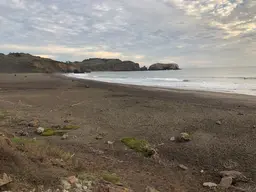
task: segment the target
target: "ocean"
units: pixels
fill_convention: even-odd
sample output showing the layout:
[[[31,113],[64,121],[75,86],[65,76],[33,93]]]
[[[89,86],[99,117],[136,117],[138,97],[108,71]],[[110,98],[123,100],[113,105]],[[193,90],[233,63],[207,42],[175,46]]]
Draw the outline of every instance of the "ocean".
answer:
[[[250,95],[256,95],[256,67],[234,67],[230,68],[225,67],[221,68],[185,68],[181,70],[171,71],[173,70],[163,71],[142,71],[120,72],[96,72],[81,74],[72,74],[74,73],[67,74],[67,76],[76,78],[93,80],[105,82],[124,84],[156,87],[163,88],[169,88],[189,90],[196,90],[216,92],[232,93]]]

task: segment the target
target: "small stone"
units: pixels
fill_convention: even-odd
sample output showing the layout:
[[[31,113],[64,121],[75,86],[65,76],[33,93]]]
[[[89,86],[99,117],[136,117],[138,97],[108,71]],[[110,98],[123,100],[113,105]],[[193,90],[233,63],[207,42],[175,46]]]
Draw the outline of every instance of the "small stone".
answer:
[[[30,127],[38,127],[39,125],[39,121],[38,120],[34,120],[28,123],[29,128]]]
[[[4,173],[2,179],[0,179],[0,187],[5,185],[11,182],[12,182],[11,176],[10,178],[6,173]]]
[[[81,189],[82,189],[83,185],[82,187],[82,184],[78,183],[75,183],[76,188]]]
[[[149,187],[146,188],[146,192],[159,192],[159,191],[152,187],[147,186]]]
[[[239,112],[238,115],[245,115],[241,112]]]
[[[242,172],[231,170],[233,171],[221,171],[220,174],[221,177],[230,177],[235,181],[241,181],[245,182],[249,180],[241,173]]]
[[[233,181],[232,177],[223,177],[221,180],[220,184],[218,185],[221,187],[227,189],[231,186]]]
[[[78,178],[77,180],[76,176],[70,176],[69,178],[68,176],[68,181],[70,184],[74,184],[78,182]]]
[[[37,127],[37,132],[38,134],[42,134],[43,133],[45,129],[43,127],[39,127],[38,129]]]
[[[253,125],[254,130],[256,127],[256,125]]]
[[[217,125],[221,125],[222,124],[221,121],[216,121],[216,123]]]
[[[108,146],[109,145],[113,145],[115,143],[111,141],[107,141]]]
[[[171,137],[170,140],[171,141],[175,141],[175,137]]]
[[[66,140],[68,138],[68,134],[64,134],[61,138],[62,140]]]
[[[69,123],[71,121],[67,120],[64,120],[64,123]]]
[[[85,85],[85,88],[90,88],[89,85]]]
[[[82,187],[84,191],[88,190],[88,187],[86,186],[84,186]]]
[[[103,137],[99,135],[100,136],[96,136],[96,140],[100,140],[104,138]]]
[[[64,190],[67,190],[71,188],[71,184],[67,181],[66,180],[62,180],[61,182],[63,186]]]
[[[28,136],[30,134],[28,132],[24,131],[20,131],[18,132],[19,136]]]
[[[204,182],[203,185],[205,187],[213,188],[211,187],[217,187],[217,184],[212,182]]]
[[[200,173],[204,173],[204,170],[201,170]]]
[[[186,165],[181,164],[177,165],[180,166],[178,167],[184,170],[188,170],[188,167],[184,166]]]
[[[186,142],[191,141],[191,137],[188,133],[184,132],[179,134],[181,135],[175,139],[177,140],[175,141],[182,142]]]

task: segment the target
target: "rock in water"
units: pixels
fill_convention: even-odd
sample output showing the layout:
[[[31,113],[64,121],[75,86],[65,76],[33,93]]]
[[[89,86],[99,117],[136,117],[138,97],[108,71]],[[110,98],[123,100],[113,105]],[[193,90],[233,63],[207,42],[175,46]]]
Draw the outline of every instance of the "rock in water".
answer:
[[[204,182],[203,185],[205,187],[214,188],[212,187],[217,187],[217,184],[212,182]]]
[[[160,192],[154,188],[148,186],[146,189],[146,192]]]
[[[244,176],[241,172],[232,170],[233,171],[221,171],[220,174],[221,177],[230,177],[235,181],[241,181],[245,182],[248,181],[248,180],[245,175]]]
[[[154,63],[156,64],[152,64],[149,68],[148,70],[178,70],[180,69],[178,65],[179,64],[171,63],[166,63],[168,64],[160,63]]]
[[[5,185],[13,181],[12,180],[6,173],[4,173],[2,179],[0,179],[0,187]]]
[[[221,187],[227,189],[231,186],[233,181],[232,177],[223,177],[221,180],[220,184],[218,185]]]

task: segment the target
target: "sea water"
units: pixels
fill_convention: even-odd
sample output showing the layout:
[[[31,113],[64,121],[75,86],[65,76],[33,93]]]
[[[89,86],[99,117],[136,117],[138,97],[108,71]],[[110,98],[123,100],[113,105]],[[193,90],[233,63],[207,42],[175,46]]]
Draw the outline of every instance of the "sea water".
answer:
[[[114,83],[133,85],[147,86],[163,88],[170,88],[190,90],[197,90],[217,92],[233,93],[251,95],[256,95],[256,67],[234,67],[230,68],[226,67],[220,68],[185,68],[181,70],[152,71],[142,71],[120,72],[96,72],[80,74],[75,74],[71,73],[66,76],[73,77],[83,79],[93,80],[105,82]]]

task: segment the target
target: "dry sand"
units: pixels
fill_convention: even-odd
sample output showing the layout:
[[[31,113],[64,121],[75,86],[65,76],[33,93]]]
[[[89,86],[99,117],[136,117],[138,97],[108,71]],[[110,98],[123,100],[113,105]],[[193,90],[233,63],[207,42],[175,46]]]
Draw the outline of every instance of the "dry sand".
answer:
[[[126,184],[136,191],[141,192],[148,186],[152,186],[163,192],[170,191],[195,192],[210,191],[201,184],[208,181],[219,183],[220,179],[217,172],[231,168],[242,172],[252,180],[244,186],[252,191],[256,180],[256,127],[256,97],[249,96],[202,92],[170,90],[159,90],[148,88],[125,86],[89,81],[69,79],[59,75],[39,74],[0,74],[0,109],[7,112],[17,120],[0,124],[0,131],[13,133],[20,130],[28,131],[30,138],[36,137],[40,140],[45,140],[52,145],[60,147],[70,152],[85,163],[85,171],[92,172],[98,172],[106,170],[118,174]],[[70,131],[68,140],[61,140],[59,136],[46,137],[39,137],[35,134],[33,129],[20,125],[19,120],[28,122],[34,119],[40,120],[40,126],[47,127],[54,125],[65,125],[65,120],[74,125],[79,125],[80,129]],[[147,140],[157,149],[159,157],[153,158],[145,158],[138,154],[126,149],[119,139],[124,137],[134,137]],[[182,132],[188,132],[192,137],[191,142],[179,143],[170,141],[171,137],[176,136]],[[179,168],[180,163],[190,168],[185,171]],[[106,145],[106,141],[114,141],[113,146]],[[103,135],[102,139],[96,140],[98,135]],[[220,120],[221,126],[215,123]],[[3,167],[0,171],[6,171]],[[204,173],[199,172],[204,169]],[[38,180],[34,180],[37,185]]]

